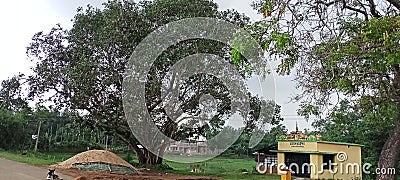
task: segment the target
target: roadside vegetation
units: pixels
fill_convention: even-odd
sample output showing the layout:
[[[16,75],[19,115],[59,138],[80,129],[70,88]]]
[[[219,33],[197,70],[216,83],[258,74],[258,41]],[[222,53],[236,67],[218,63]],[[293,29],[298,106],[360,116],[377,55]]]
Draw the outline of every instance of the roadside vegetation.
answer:
[[[156,166],[154,170],[163,173],[169,173],[185,175],[219,177],[223,179],[269,179],[273,180],[276,179],[280,179],[280,177],[275,175],[262,175],[255,171],[255,163],[253,159],[249,158],[237,158],[221,157],[217,157],[210,160],[204,162],[198,163],[192,163],[188,164],[184,163],[179,163],[171,161],[165,161],[164,164]],[[56,163],[61,162],[75,155],[74,153],[30,153],[23,155],[17,152],[9,152],[0,150],[0,158],[6,159],[23,163],[40,166],[44,166],[51,165]],[[138,160],[135,156],[131,156],[127,154],[117,154],[132,164],[138,164]],[[200,172],[192,172],[191,166],[196,165],[200,167]]]
[[[253,22],[246,15],[233,10],[221,11],[216,3],[206,0],[158,0],[136,3],[126,0],[112,0],[105,3],[102,9],[89,6],[77,10],[71,30],[57,25],[49,31],[35,33],[27,49],[27,57],[33,65],[30,75],[19,74],[2,81],[0,89],[0,150],[0,157],[36,165],[46,165],[59,162],[72,155],[90,149],[106,149],[114,151],[136,166],[169,172],[185,174],[190,173],[188,165],[166,161],[144,148],[140,148],[141,144],[133,135],[125,117],[123,102],[122,83],[128,60],[135,47],[151,32],[170,22],[193,17],[206,17],[229,21],[249,32],[260,44],[265,52],[259,54],[269,54],[272,58],[260,57],[260,61],[273,60],[278,74],[284,76],[296,71],[295,79],[301,92],[292,99],[301,103],[298,114],[307,119],[314,116],[313,126],[315,132],[306,129],[304,133],[321,133],[325,140],[365,144],[362,155],[363,163],[371,163],[374,168],[388,168],[399,167],[400,151],[400,21],[400,0],[368,1],[333,0],[327,1],[314,0],[309,2],[291,1],[253,0],[253,8],[264,15],[264,20]],[[177,44],[162,52],[146,76],[144,95],[146,109],[159,129],[170,138],[184,140],[203,137],[210,138],[219,133],[232,112],[230,106],[233,98],[218,78],[205,74],[197,74],[180,85],[179,104],[191,120],[181,125],[169,117],[163,105],[162,90],[165,83],[165,77],[177,61],[192,54],[205,53],[219,55],[234,67],[245,80],[255,74],[259,67],[253,67],[237,49],[247,49],[246,44],[230,45],[203,39],[191,39]],[[287,133],[286,127],[282,124],[281,107],[274,102],[244,91],[249,98],[251,111],[248,115],[244,130],[235,144],[219,157],[199,164],[204,169],[199,174],[237,179],[256,179],[265,177],[254,173],[255,162],[250,159],[252,153],[258,149],[276,144],[276,135]],[[212,95],[216,101],[218,114],[204,125],[194,117],[202,112],[199,103],[204,94]],[[253,148],[249,147],[251,134],[267,124],[271,125],[260,144]],[[374,174],[363,177],[371,179],[397,179],[396,175]],[[262,111],[262,106],[268,107]]]

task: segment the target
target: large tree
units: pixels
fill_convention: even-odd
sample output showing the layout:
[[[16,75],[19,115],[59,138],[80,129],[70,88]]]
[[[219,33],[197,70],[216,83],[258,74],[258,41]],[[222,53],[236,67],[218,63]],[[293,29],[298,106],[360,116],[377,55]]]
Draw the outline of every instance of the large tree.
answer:
[[[12,77],[1,82],[0,93],[0,107],[14,112],[25,110],[29,111],[30,109],[25,94],[23,94],[24,89],[23,85],[26,80],[25,81],[24,76],[23,74],[19,74],[19,75]]]
[[[319,133],[324,135],[325,140],[337,142],[349,142],[361,144],[365,146],[362,152],[363,163],[369,163],[373,166],[368,170],[370,171],[378,167],[379,154],[380,154],[384,146],[385,142],[392,132],[393,125],[396,121],[397,109],[393,103],[383,102],[376,107],[372,108],[364,108],[360,109],[351,102],[345,99],[344,101],[340,102],[340,106],[336,107],[332,113],[325,118],[314,121],[313,126]],[[366,174],[363,176],[367,179],[371,179],[377,176],[374,172],[370,174]]]
[[[215,3],[205,0],[158,0],[151,2],[141,2],[137,4],[129,1],[110,1],[104,4],[104,10],[97,9],[89,6],[85,10],[81,7],[74,19],[73,29],[65,30],[58,25],[48,33],[39,32],[33,37],[33,41],[27,51],[29,56],[36,64],[33,75],[29,77],[30,89],[30,97],[42,97],[51,93],[49,100],[53,101],[57,106],[76,110],[83,114],[81,122],[90,127],[104,129],[118,137],[132,148],[136,153],[140,162],[148,166],[162,163],[163,148],[159,154],[154,154],[146,149],[140,149],[140,143],[132,134],[125,117],[122,99],[122,82],[127,62],[135,47],[152,31],[167,23],[185,18],[196,17],[209,17],[223,19],[243,27],[249,22],[248,18],[234,11],[219,12]],[[164,80],[173,65],[181,59],[192,54],[203,53],[208,53],[226,57],[225,61],[230,62],[230,58],[225,56],[230,48],[225,44],[209,40],[194,39],[178,43],[161,54],[153,65],[147,76],[146,89],[145,93],[147,110],[162,133],[171,138],[178,140],[197,135],[207,136],[207,133],[221,130],[227,117],[231,112],[228,89],[219,79],[211,75],[203,74],[192,76],[179,86],[179,98],[182,110],[187,114],[194,116],[200,114],[200,107],[198,103],[204,95],[212,95],[216,102],[217,107],[216,114],[206,126],[194,126],[191,120],[182,125],[174,121],[169,117],[162,105],[164,99],[161,92]],[[251,114],[253,122],[246,122],[249,126],[261,116],[260,109],[256,110]],[[244,77],[246,73],[244,66],[236,65],[237,69]],[[261,100],[252,98],[250,103],[254,104]]]
[[[319,67],[314,66],[312,71],[307,75],[301,79],[303,83],[318,85],[323,93],[328,93],[331,89],[357,101],[357,107],[364,110],[364,116],[369,114],[365,111],[376,112],[388,105],[392,107],[397,107],[397,111],[387,111],[387,114],[375,117],[375,122],[386,121],[391,125],[385,129],[380,129],[384,132],[390,132],[390,136],[387,138],[382,150],[379,161],[379,167],[384,168],[396,168],[399,160],[400,152],[400,117],[399,113],[400,105],[400,95],[399,91],[400,85],[400,72],[398,54],[399,45],[398,40],[399,35],[398,17],[384,17],[386,18],[372,19],[366,23],[355,21],[346,24],[344,28],[346,33],[342,38],[346,36],[346,40],[339,38],[323,44],[318,45],[312,53],[313,57],[310,59],[318,60]],[[393,179],[396,175],[378,175],[378,179]],[[396,121],[388,121],[395,117]]]
[[[278,70],[281,74],[287,74],[295,67],[297,74],[297,81],[304,92],[295,99],[305,101],[301,114],[308,112],[315,113],[330,106],[333,98],[341,97],[350,99],[357,103],[359,108],[374,110],[384,103],[393,103],[400,111],[399,90],[399,64],[397,52],[398,46],[398,19],[397,15],[400,8],[400,1],[396,0],[379,1],[375,0],[336,0],[322,1],[318,0],[304,1],[257,0],[253,4],[258,11],[264,14],[265,19],[255,24],[252,30],[260,42],[269,53],[277,56],[282,62]],[[397,121],[392,125],[390,130],[391,134],[387,139],[380,155],[379,166],[383,168],[394,168],[399,161],[400,147],[400,117],[397,113]],[[380,174],[376,179],[394,179],[396,175]]]

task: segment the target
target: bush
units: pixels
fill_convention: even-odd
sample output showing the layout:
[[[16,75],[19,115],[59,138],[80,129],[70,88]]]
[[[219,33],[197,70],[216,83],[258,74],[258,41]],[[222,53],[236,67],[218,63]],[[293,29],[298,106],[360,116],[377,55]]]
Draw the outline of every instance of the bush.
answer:
[[[54,143],[52,150],[54,152],[62,152],[75,153],[82,152],[87,150],[87,148],[92,149],[96,149],[100,150],[104,149],[100,144],[88,142],[86,141],[72,141],[72,142]]]
[[[172,170],[174,169],[167,164],[158,164],[154,166],[154,169],[160,171],[167,171]]]
[[[145,168],[145,165],[135,161],[127,161],[128,163],[137,168]]]

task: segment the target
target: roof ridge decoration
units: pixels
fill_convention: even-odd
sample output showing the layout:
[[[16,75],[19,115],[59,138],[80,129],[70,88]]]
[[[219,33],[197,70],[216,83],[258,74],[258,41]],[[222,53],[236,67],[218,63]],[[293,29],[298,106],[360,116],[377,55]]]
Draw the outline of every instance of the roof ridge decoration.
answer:
[[[298,126],[296,121],[296,130],[291,132],[290,134],[286,135],[277,135],[277,137],[276,137],[278,141],[322,141],[322,136],[319,134],[313,135],[309,135],[303,134],[303,132],[298,130]]]

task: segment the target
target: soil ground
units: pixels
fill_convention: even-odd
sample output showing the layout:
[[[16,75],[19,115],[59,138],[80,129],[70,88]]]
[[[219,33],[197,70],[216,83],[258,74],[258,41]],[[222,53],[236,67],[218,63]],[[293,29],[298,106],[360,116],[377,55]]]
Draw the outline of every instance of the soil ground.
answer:
[[[153,172],[143,169],[141,170],[137,169],[128,163],[112,152],[100,150],[91,150],[84,152],[80,153],[62,162],[50,167],[56,168],[58,172],[68,175],[72,177],[78,177],[82,176],[88,179],[97,179],[118,180],[139,179],[137,180],[148,179],[184,180],[200,180],[213,179],[209,177],[186,176],[162,173]],[[100,162],[128,167],[135,170],[140,174],[136,175],[127,175],[113,174],[109,172],[89,171],[83,171],[75,168],[74,164],[87,163],[95,163]]]
[[[74,180],[74,178],[82,176],[87,178],[89,180],[206,180],[215,179],[217,178],[206,177],[190,176],[171,174],[165,174],[153,172],[143,172],[139,175],[122,175],[105,173],[88,171],[83,171],[76,169],[67,169],[65,170],[61,169],[57,169],[55,173],[65,180]],[[8,160],[0,158],[0,180],[45,180],[48,170],[47,166],[34,166],[26,164]]]
[[[59,169],[57,171],[70,176],[75,177],[81,177],[79,176],[85,177],[91,180],[145,180],[216,180],[217,178],[208,177],[190,176],[171,174],[160,173],[154,172],[145,172],[141,171],[140,175],[123,175],[106,173],[91,171],[84,171],[76,169]]]

